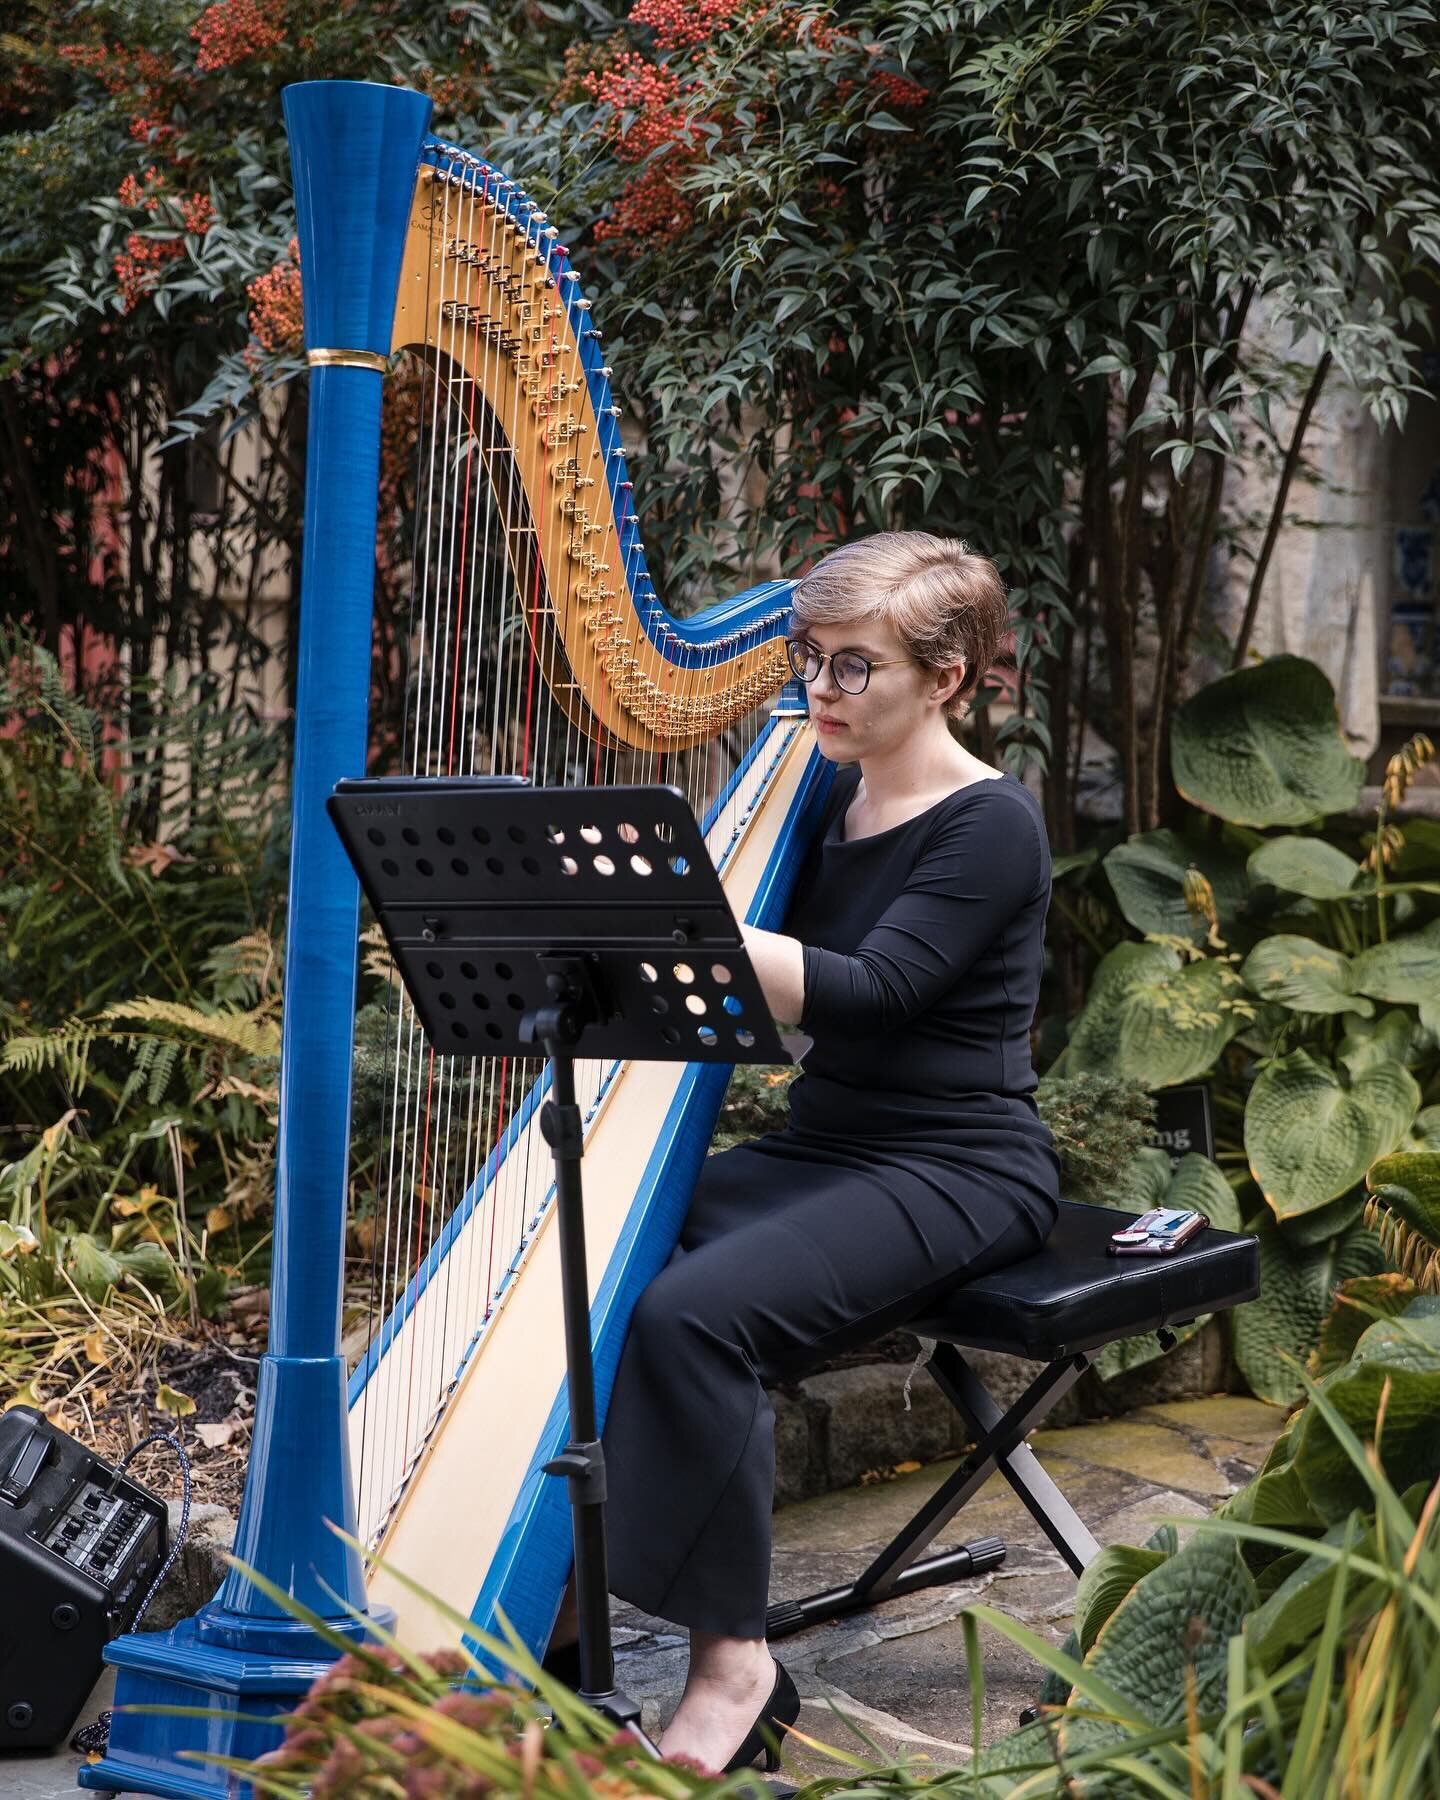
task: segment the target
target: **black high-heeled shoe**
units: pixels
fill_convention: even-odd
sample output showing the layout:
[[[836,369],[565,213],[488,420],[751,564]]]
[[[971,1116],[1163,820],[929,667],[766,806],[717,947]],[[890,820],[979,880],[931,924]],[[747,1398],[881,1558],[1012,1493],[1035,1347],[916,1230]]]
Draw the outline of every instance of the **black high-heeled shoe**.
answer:
[[[750,1767],[763,1750],[765,1773],[772,1773],[780,1768],[779,1746],[784,1736],[797,1721],[800,1708],[800,1698],[788,1670],[777,1659],[775,1680],[771,1693],[754,1726],[725,1767],[727,1773]]]

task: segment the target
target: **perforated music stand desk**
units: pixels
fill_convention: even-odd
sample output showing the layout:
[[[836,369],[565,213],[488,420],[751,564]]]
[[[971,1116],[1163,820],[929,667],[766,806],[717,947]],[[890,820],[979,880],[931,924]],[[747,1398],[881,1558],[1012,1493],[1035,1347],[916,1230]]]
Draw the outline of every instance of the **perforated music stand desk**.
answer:
[[[516,777],[354,779],[339,784],[327,804],[431,1044],[443,1056],[546,1054],[551,1064],[551,1098],[540,1111],[540,1127],[554,1154],[572,1440],[546,1470],[568,1478],[574,1527],[583,1698],[640,1736],[638,1706],[615,1689],[606,1568],[603,1456],[596,1425],[581,1184],[582,1119],[574,1099],[575,1057],[725,1063],[789,1063],[695,818],[679,789],[663,786],[537,788]]]

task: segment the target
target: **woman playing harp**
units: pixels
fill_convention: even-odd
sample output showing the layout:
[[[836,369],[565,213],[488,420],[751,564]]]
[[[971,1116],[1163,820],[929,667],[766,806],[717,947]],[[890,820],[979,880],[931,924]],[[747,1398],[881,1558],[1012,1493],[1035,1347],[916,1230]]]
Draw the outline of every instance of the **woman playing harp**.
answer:
[[[806,646],[786,652],[791,583],[771,581],[685,618],[667,611],[648,576],[600,331],[557,230],[514,182],[483,160],[428,135],[428,102],[388,85],[310,82],[284,96],[295,166],[310,399],[271,1339],[258,1382],[254,1451],[227,1584],[193,1622],[109,1645],[121,1704],[105,1762],[83,1772],[85,1787],[210,1797],[220,1791],[188,1754],[263,1747],[243,1721],[217,1740],[207,1712],[287,1713],[332,1652],[289,1618],[277,1591],[355,1638],[375,1619],[417,1651],[454,1643],[456,1614],[487,1634],[504,1618],[533,1649],[550,1633],[572,1555],[565,1488],[544,1471],[567,1440],[556,1211],[541,1128],[546,1073],[538,1061],[481,1055],[494,1011],[539,1004],[502,957],[480,966],[458,941],[437,952],[458,974],[449,1031],[428,1042],[401,995],[387,1000],[383,1076],[371,1084],[371,1146],[349,1163],[358,894],[324,807],[336,783],[366,769],[382,384],[397,350],[422,370],[411,646],[413,698],[397,768],[412,776],[508,776],[601,789],[578,843],[430,844],[391,806],[366,833],[417,884],[446,867],[523,901],[526,879],[588,865],[622,894],[641,880],[681,897],[685,863],[606,810],[605,791],[639,778],[684,788],[735,916],[754,927],[774,1010],[800,1013],[798,943],[806,943],[803,1022],[817,1037],[790,1134],[719,1167],[762,1166],[798,1196],[806,1165],[867,1166],[833,1141],[836,1095],[885,1083],[845,1062],[886,1019],[844,1021],[869,980],[898,980],[904,1021],[883,1040],[895,1088],[934,1098],[949,1090],[897,1059],[901,1048],[956,1055],[955,1092],[991,1094],[1006,1163],[1017,1163],[1028,1101],[1022,1025],[996,1073],[993,1024],[940,1002],[911,945],[871,959],[860,939],[890,903],[940,905],[948,875],[906,897],[908,870],[881,853],[935,822],[966,856],[968,814],[1032,832],[1023,918],[1043,910],[1037,822],[1008,778],[952,797],[979,769],[946,735],[941,713],[991,656],[1002,606],[931,642],[865,592],[837,612],[800,614]],[[596,1395],[609,1396],[634,1302],[658,1273],[629,1358],[646,1369],[653,1314],[728,1219],[725,1199],[707,1172],[683,1257],[667,1269],[746,1021],[726,1006],[724,958],[657,972],[686,1062],[612,1062],[580,1049]],[[920,1234],[980,1203],[983,1132],[965,1110],[890,1126],[920,1148],[907,1183],[870,1181],[871,1213],[910,1211]],[[740,1640],[746,1680],[769,1669],[751,1612],[764,1601],[762,1521],[735,1527],[745,1567],[708,1577],[745,1595],[740,1611],[674,1610],[699,1632],[693,1715],[706,1693],[705,1633]],[[938,1245],[918,1280],[901,1270],[886,1303],[997,1249],[994,1206]],[[862,763],[867,787],[838,793],[805,900],[777,937],[836,762]],[[660,1597],[651,1574],[631,1566],[628,1485],[654,1475],[644,1455],[619,1479],[618,1591]],[[360,1306],[344,1281],[350,1227],[369,1227],[369,1269]],[[666,1405],[627,1377],[613,1430]],[[757,1430],[744,1479],[768,1509],[768,1453]],[[1017,1019],[1034,1005],[1032,968],[1005,969]],[[809,693],[830,722],[816,753],[799,683],[813,675]],[[693,1489],[706,1467],[680,1436],[678,1464]],[[691,1748],[716,1761],[740,1743],[704,1742],[681,1720]],[[875,905],[864,919],[832,912],[842,890]],[[161,1718],[140,1709],[185,1697],[198,1710]],[[856,683],[860,651],[872,652],[874,686]],[[910,1011],[949,1026],[928,1039]],[[988,884],[1005,858],[979,857]]]
[[[1037,1116],[1029,1042],[1040,979],[1051,864],[1039,806],[1021,782],[978,761],[948,731],[993,659],[1007,614],[995,565],[953,540],[906,532],[850,543],[828,555],[795,589],[788,656],[805,684],[821,751],[840,770],[781,933],[746,929],[747,945],[774,1014],[812,1035],[785,1128],[706,1161],[674,1255],[640,1299],[621,1360],[605,1430],[611,1589],[647,1612],[690,1628],[688,1685],[660,1747],[715,1768],[747,1766],[798,1714],[795,1688],[764,1642],[774,1468],[773,1415],[762,1383],[794,1376],[826,1357],[902,1323],[955,1283],[1035,1253],[1057,1219],[1058,1165],[1048,1130]],[[562,1646],[575,1630],[567,1608],[551,1643]]]

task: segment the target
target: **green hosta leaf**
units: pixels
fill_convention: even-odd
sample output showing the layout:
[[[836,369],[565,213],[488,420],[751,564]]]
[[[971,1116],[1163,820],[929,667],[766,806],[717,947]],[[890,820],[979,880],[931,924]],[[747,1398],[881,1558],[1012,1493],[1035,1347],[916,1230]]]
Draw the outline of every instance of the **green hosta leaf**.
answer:
[[[1086,870],[1094,864],[1098,856],[1097,848],[1093,845],[1077,851],[1055,856],[1052,860],[1052,881],[1058,881],[1072,873]]]
[[[1373,1438],[1383,1386],[1390,1384],[1379,1451],[1386,1477],[1398,1491],[1440,1475],[1440,1338],[1440,1303],[1422,1298],[1402,1317],[1374,1323],[1362,1336],[1349,1363],[1323,1382],[1325,1394],[1360,1439]],[[1343,1448],[1316,1406],[1304,1410],[1297,1425],[1293,1462],[1313,1506],[1329,1522],[1341,1520],[1355,1507],[1374,1507],[1371,1488]]]
[[[1260,1238],[1261,1296],[1233,1310],[1233,1353],[1254,1395],[1275,1404],[1288,1405],[1304,1391],[1295,1367],[1283,1360],[1286,1353],[1303,1364],[1318,1340],[1336,1285],[1359,1276],[1378,1274],[1384,1266],[1384,1254],[1376,1236],[1361,1225],[1320,1245],[1295,1245],[1265,1210],[1246,1224]]]
[[[1343,898],[1360,872],[1359,864],[1339,849],[1319,837],[1283,836],[1269,841],[1251,855],[1248,862],[1248,874],[1252,882],[1269,884],[1283,891],[1321,900]]]
[[[1105,1623],[1085,1660],[1087,1671],[1132,1699],[1137,1709],[1158,1726],[1183,1716],[1187,1665],[1193,1668],[1200,1711],[1220,1710],[1224,1701],[1228,1637],[1239,1631],[1256,1601],[1255,1588],[1234,1540],[1203,1533],[1140,1579]],[[1125,1726],[1087,1713],[1085,1702],[1077,1697],[1060,1725],[1061,1752],[1071,1756],[1128,1736]]]
[[[1245,1638],[1263,1668],[1273,1669],[1289,1649],[1303,1647],[1322,1630],[1339,1566],[1329,1558],[1305,1557],[1244,1623]],[[1343,1613],[1347,1626],[1367,1617],[1384,1591],[1381,1581],[1368,1580],[1348,1570]],[[1339,1546],[1348,1539],[1356,1556],[1374,1558],[1377,1540],[1373,1526],[1361,1533],[1350,1521],[1332,1526],[1322,1541]]]
[[[1352,1077],[1363,1070],[1397,1062],[1409,1065],[1417,1060],[1417,1028],[1408,1015],[1392,1008],[1374,1019],[1351,1018],[1346,1023],[1345,1035],[1336,1053],[1337,1060],[1344,1065]]]
[[[1219,1510],[1222,1515],[1236,1520],[1283,1530],[1312,1529],[1324,1523],[1311,1504],[1291,1460],[1278,1467],[1260,1473]]]
[[[1089,1652],[1101,1628],[1140,1579],[1167,1559],[1166,1551],[1119,1544],[1105,1547],[1081,1575],[1074,1602],[1074,1618],[1081,1654]]]
[[[1373,1322],[1375,1312],[1391,1317],[1403,1313],[1417,1296],[1415,1285],[1405,1276],[1392,1271],[1353,1279],[1343,1283],[1335,1290],[1335,1304],[1324,1322],[1319,1339],[1309,1361],[1309,1373],[1317,1380],[1348,1363],[1360,1338]]]
[[[1213,1161],[1197,1153],[1186,1154],[1172,1172],[1169,1155],[1155,1147],[1140,1151],[1132,1168],[1129,1196],[1139,1211],[1159,1206],[1197,1210],[1206,1214],[1215,1228],[1234,1231],[1240,1230],[1240,1214],[1233,1190]],[[1102,1348],[1092,1364],[1103,1381],[1144,1365],[1169,1352],[1163,1351],[1154,1331],[1113,1341]],[[1178,1346],[1202,1330],[1211,1315],[1206,1314],[1172,1330]]]
[[[1137,932],[1203,939],[1207,926],[1191,914],[1183,898],[1186,871],[1194,865],[1211,884],[1222,929],[1233,919],[1248,890],[1244,865],[1237,857],[1194,845],[1173,831],[1159,830],[1131,838],[1113,848],[1104,859],[1104,868],[1124,917]]]
[[[1377,1053],[1374,1041],[1345,1039],[1339,1052],[1340,1072],[1300,1049],[1265,1066],[1253,1085],[1246,1103],[1244,1137],[1252,1173],[1278,1219],[1313,1210],[1339,1197],[1361,1180],[1371,1163],[1398,1145],[1419,1107],[1420,1091],[1413,1077],[1401,1061]]]
[[[1216,1516],[1285,1529],[1318,1529],[1323,1523],[1313,1509],[1293,1469],[1293,1437],[1297,1413],[1288,1420],[1277,1437],[1256,1476],[1216,1510]],[[1251,1569],[1271,1567],[1280,1553],[1271,1547],[1247,1543],[1243,1553]]]
[[[1406,820],[1403,826],[1403,845],[1391,871],[1391,878],[1402,879],[1420,876],[1440,869],[1440,821],[1420,818]]]
[[[1421,1107],[1397,1153],[1440,1149],[1440,1104]]]
[[[1347,751],[1341,733],[1333,689],[1321,670],[1307,659],[1278,655],[1209,683],[1178,710],[1172,733],[1172,773],[1178,790],[1194,805],[1232,821],[1259,826],[1299,825],[1350,807],[1358,796],[1366,765]]]
[[[1357,955],[1352,962],[1352,977],[1355,990],[1385,1001],[1420,1006],[1423,1021],[1429,1026],[1440,997],[1440,944],[1417,932],[1374,946]]]
[[[1290,1216],[1286,1219],[1284,1229],[1287,1240],[1294,1246],[1312,1246],[1348,1231],[1360,1218],[1366,1206],[1366,1196],[1363,1186],[1358,1184],[1338,1198],[1308,1212]]]
[[[1264,939],[1247,957],[1241,969],[1243,980],[1261,1000],[1282,1005],[1294,1011],[1318,1014],[1353,1012],[1369,1017],[1375,1012],[1371,1001],[1356,994],[1351,960],[1341,953],[1307,938],[1284,934]]]
[[[1097,968],[1086,1005],[1073,1030],[1067,1048],[1066,1075],[1094,1072],[1131,1077],[1154,1089],[1194,1079],[1208,1071],[1241,1022],[1230,1008],[1231,999],[1243,993],[1239,979],[1227,963],[1209,958],[1183,965],[1177,951],[1157,943],[1123,943],[1108,953]]]

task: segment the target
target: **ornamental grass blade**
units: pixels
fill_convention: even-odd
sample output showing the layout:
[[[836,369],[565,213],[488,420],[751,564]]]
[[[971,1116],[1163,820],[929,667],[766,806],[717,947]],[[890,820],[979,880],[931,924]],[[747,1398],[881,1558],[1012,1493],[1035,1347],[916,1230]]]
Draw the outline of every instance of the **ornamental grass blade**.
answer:
[[[1349,1576],[1350,1534],[1348,1527],[1322,1632],[1315,1650],[1315,1668],[1295,1735],[1282,1789],[1283,1800],[1311,1800],[1314,1771],[1326,1767],[1328,1750],[1333,1748],[1328,1729],[1334,1710],[1335,1664],[1340,1650],[1345,1594]]]
[[[1221,1742],[1220,1800],[1242,1800],[1241,1781],[1245,1721],[1250,1709],[1245,1691],[1247,1672],[1247,1654],[1243,1633],[1237,1633],[1227,1643],[1227,1711],[1220,1728]]]
[[[960,1615],[967,1662],[967,1674],[971,1696],[971,1792],[979,1793],[978,1757],[982,1741],[983,1711],[985,1682],[978,1624],[970,1608]]]
[[[1073,1713],[1124,1727],[1132,1746],[1159,1750],[1177,1775],[1186,1776],[1187,1760],[1175,1740],[1184,1722],[1160,1728],[1138,1711],[1130,1697],[1026,1627],[985,1605],[965,1609],[978,1621],[993,1628],[1047,1669],[1052,1670],[1093,1703],[1094,1711],[1069,1706],[1058,1711],[1065,1714]],[[1066,1767],[1077,1770],[1090,1767],[1117,1767],[1115,1746],[1111,1745],[1066,1757]],[[1159,1771],[1151,1770],[1159,1782],[1153,1791],[1166,1795],[1168,1800],[1188,1800],[1188,1777],[1183,1787],[1159,1780]]]

